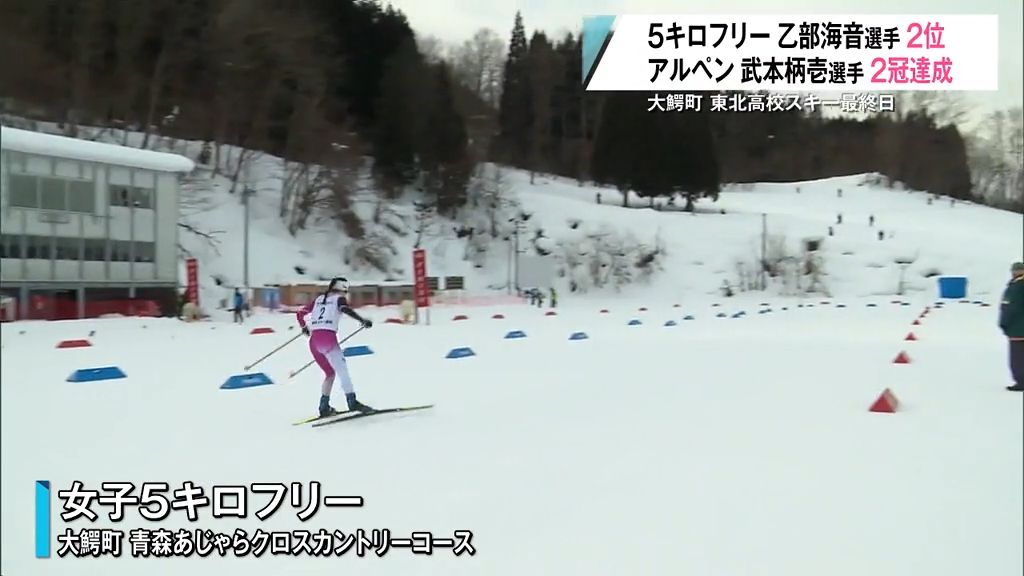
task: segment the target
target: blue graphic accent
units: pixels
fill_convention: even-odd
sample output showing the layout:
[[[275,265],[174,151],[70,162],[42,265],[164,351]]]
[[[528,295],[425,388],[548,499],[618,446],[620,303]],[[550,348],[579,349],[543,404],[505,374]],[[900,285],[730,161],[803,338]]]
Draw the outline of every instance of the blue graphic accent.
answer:
[[[596,59],[612,30],[616,16],[612,15],[585,17],[582,30],[582,77],[585,81],[596,64]]]
[[[50,558],[50,534],[51,530],[50,511],[50,482],[46,480],[40,480],[35,482],[35,552],[36,558]]]

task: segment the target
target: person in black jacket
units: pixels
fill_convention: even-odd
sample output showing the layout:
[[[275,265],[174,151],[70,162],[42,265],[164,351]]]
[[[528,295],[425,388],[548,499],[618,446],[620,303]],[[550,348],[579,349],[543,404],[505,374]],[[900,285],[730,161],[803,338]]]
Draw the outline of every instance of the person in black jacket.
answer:
[[[1004,292],[1001,304],[999,318],[999,327],[1009,340],[1010,356],[1010,370],[1016,384],[1006,388],[1011,391],[1024,391],[1024,262],[1017,262],[1012,265],[1011,270],[1012,277]]]

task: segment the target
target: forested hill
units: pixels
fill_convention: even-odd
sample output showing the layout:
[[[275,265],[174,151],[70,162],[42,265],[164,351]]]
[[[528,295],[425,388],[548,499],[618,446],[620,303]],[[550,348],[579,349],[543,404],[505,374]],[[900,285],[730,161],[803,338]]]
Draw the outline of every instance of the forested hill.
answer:
[[[123,1],[6,0],[0,20],[0,75],[5,109],[40,120],[57,120],[72,134],[77,124],[117,127],[268,152],[290,160],[332,167],[372,157],[376,187],[385,196],[414,185],[444,212],[464,204],[473,164],[488,160],[520,168],[630,188],[642,196],[713,196],[722,182],[795,181],[877,171],[911,187],[964,199],[996,188],[995,197],[1020,187],[1020,166],[1006,166],[1006,153],[984,154],[985,177],[968,161],[974,156],[961,133],[925,110],[903,105],[898,114],[884,113],[860,121],[823,119],[819,113],[708,112],[667,115],[647,112],[647,95],[583,93],[578,34],[553,37],[538,29],[531,32],[518,14],[507,36],[484,29],[463,45],[448,48],[438,39],[417,37],[404,14],[373,0],[171,0]]]

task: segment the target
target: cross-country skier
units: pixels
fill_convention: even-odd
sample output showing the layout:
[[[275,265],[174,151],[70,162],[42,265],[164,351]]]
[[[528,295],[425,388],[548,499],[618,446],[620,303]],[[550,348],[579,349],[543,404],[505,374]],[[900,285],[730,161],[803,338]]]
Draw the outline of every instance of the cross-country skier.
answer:
[[[348,409],[363,412],[371,412],[372,408],[359,402],[356,397],[343,352],[339,346],[337,333],[343,313],[359,322],[363,328],[372,328],[372,321],[361,316],[350,307],[347,300],[349,285],[347,279],[339,277],[331,280],[326,291],[301,309],[296,315],[302,330],[309,338],[309,347],[315,361],[325,374],[319,406],[320,417],[329,416],[338,412],[328,404],[335,376],[339,379],[345,393]]]

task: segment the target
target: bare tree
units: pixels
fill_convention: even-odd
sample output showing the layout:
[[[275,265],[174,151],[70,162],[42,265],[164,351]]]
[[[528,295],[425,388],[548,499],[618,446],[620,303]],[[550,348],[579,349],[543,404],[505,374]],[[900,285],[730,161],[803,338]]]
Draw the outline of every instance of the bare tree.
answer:
[[[972,175],[973,194],[996,206],[1016,209],[1024,206],[1024,113],[1020,107],[992,112],[983,120],[968,140],[968,152]]]
[[[426,63],[431,65],[439,63],[448,59],[448,49],[440,38],[432,35],[425,35],[427,36],[418,37],[416,42],[418,50]]]
[[[470,205],[481,210],[487,222],[488,232],[493,239],[504,233],[499,224],[507,220],[505,213],[517,205],[510,196],[508,182],[502,170],[497,166],[489,164],[477,164],[468,189]]]
[[[899,100],[900,116],[904,117],[913,112],[924,112],[934,119],[936,125],[941,126],[953,125],[962,129],[967,121],[970,110],[961,93],[938,91],[909,91]]]
[[[435,222],[437,211],[434,203],[425,201],[414,201],[415,213],[415,232],[416,236],[414,246],[414,248],[420,248],[423,238],[427,235],[431,233],[431,229]]]
[[[484,27],[475,33],[471,39],[467,40],[453,51],[452,65],[455,76],[459,82],[471,90],[494,108],[499,106],[505,50],[505,43],[494,30]]]

